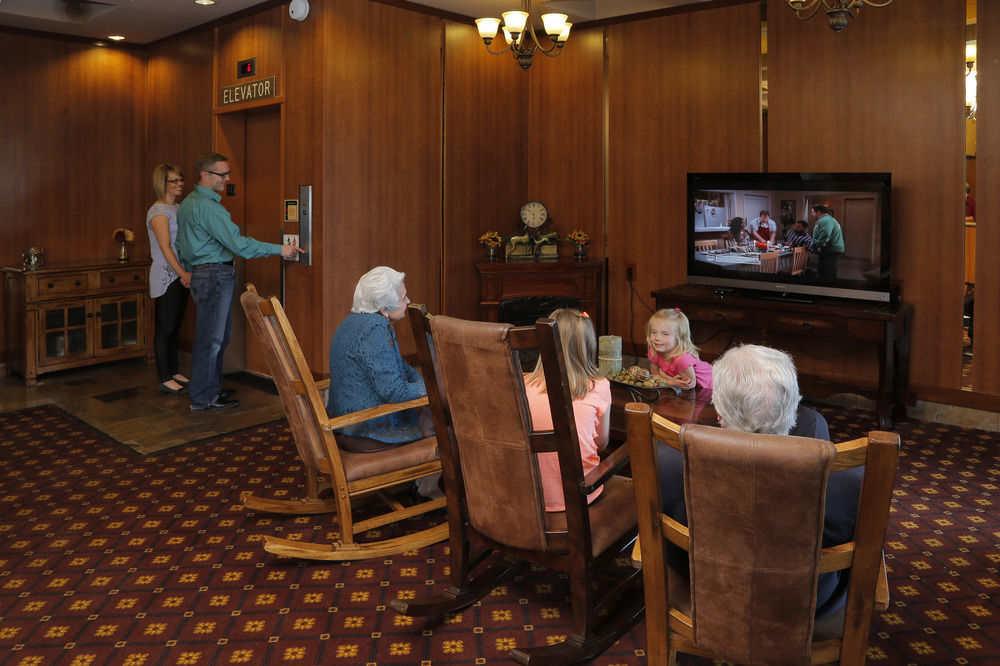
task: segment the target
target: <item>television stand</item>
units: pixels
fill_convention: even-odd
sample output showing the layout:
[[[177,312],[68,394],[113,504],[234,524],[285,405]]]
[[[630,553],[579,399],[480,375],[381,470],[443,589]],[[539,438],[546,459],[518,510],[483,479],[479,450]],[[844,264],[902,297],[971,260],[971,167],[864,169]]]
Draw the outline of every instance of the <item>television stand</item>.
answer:
[[[813,304],[817,301],[814,299],[806,298],[800,295],[792,296],[786,294],[776,295],[763,294],[758,297],[765,300],[789,303],[808,304]]]
[[[781,349],[792,355],[799,373],[800,389],[805,396],[821,397],[839,393],[852,393],[875,400],[879,428],[891,429],[893,418],[905,418],[905,404],[912,401],[909,391],[909,346],[913,305],[827,299],[806,303],[782,298],[766,299],[758,294],[733,293],[721,298],[715,295],[711,286],[682,285],[651,292],[658,308],[680,308],[690,320],[693,341],[700,348],[702,358],[710,361],[731,346],[743,343],[761,344]]]

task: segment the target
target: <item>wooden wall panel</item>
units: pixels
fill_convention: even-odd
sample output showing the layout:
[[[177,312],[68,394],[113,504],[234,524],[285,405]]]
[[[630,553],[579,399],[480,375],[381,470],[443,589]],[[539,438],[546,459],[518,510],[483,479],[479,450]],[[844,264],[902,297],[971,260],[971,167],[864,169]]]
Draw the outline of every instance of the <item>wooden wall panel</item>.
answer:
[[[287,12],[287,7],[277,6],[223,25],[216,29],[216,64],[213,97],[213,105],[220,105],[219,89],[242,82],[249,79],[237,79],[237,61],[253,57],[257,58],[257,74],[253,79],[262,79],[273,75],[277,77],[277,95],[282,96],[285,90],[284,61],[284,38],[283,25]]]
[[[146,77],[147,101],[146,110],[146,143],[144,177],[137,179],[139,188],[149,205],[155,200],[151,184],[151,175],[156,165],[165,162],[179,166],[186,175],[185,194],[190,192],[196,183],[195,161],[198,154],[211,149],[211,123],[213,60],[213,36],[211,31],[202,31],[151,45],[149,49]],[[183,349],[190,349],[194,336],[195,308],[190,300],[180,336],[180,344]]]
[[[322,16],[325,24],[324,37],[331,45],[327,58],[324,85],[326,90],[323,138],[315,146],[325,151],[323,215],[324,299],[322,304],[326,328],[331,331],[348,314],[357,278],[375,265],[388,265],[407,274],[407,288],[413,302],[426,302],[433,311],[440,306],[442,177],[441,169],[442,121],[441,21],[434,17],[376,3],[350,0],[326,6]],[[399,326],[401,342],[409,337]]]
[[[1000,262],[984,258],[1000,256],[1000,3],[978,0],[977,46],[978,90],[976,173],[977,210],[976,243],[976,299],[973,374],[973,385],[976,391],[994,394],[1000,393],[1000,349],[996,344],[996,332],[1000,327]]]
[[[629,287],[624,278],[626,264],[636,264],[636,290],[643,303],[651,305],[650,290],[686,282],[686,173],[701,171],[757,171],[760,164],[759,57],[760,49],[760,6],[752,3],[609,26],[607,41],[607,84],[610,110],[607,251],[609,270],[609,331],[644,346],[644,327],[650,311],[636,302],[631,316]]]
[[[800,22],[781,0],[768,0],[769,139],[769,171],[888,171],[893,173],[893,273],[902,286],[902,298],[916,307],[912,344],[911,381],[916,384],[958,388],[961,375],[961,328],[963,276],[963,212],[964,113],[963,94],[965,3],[961,1],[910,0],[879,9],[867,9],[840,34],[833,32],[822,17]]]
[[[8,33],[0,34],[0,60],[3,64],[4,100],[0,107],[0,208],[5,216],[0,226],[0,264],[21,266],[23,250],[32,246],[42,246],[49,264],[83,259],[116,260],[118,245],[110,237],[118,225],[137,231],[137,241],[129,251],[134,259],[148,258],[150,252],[142,231],[149,202],[150,173],[146,167],[144,131],[146,56],[144,52]]]
[[[283,143],[284,171],[283,198],[299,199],[299,185],[313,185],[312,266],[285,265],[285,306],[313,372],[328,373],[328,355],[333,326],[320,304],[328,302],[325,289],[327,273],[337,273],[338,267],[332,262],[328,262],[325,250],[325,163],[323,114],[324,106],[324,73],[329,51],[336,51],[336,46],[323,38],[324,17],[329,3],[313,3],[310,7],[310,20],[300,22],[284,17],[284,89],[287,101],[283,106]],[[298,233],[298,223],[288,223],[285,232]]]
[[[601,259],[604,255],[604,150],[603,27],[573,32],[562,53],[554,59],[537,54],[529,73],[528,137],[531,158],[527,160],[527,199],[545,202],[553,221],[550,227],[564,237],[575,229],[583,230],[591,237],[590,254]],[[575,246],[564,243],[559,251],[564,258],[572,255]]]
[[[474,26],[445,21],[445,98],[443,244],[444,258],[442,311],[451,316],[478,319],[478,275],[473,263],[484,257],[484,250],[478,243],[479,236],[487,230],[497,230],[505,237],[520,230],[519,208],[528,198],[527,177],[529,161],[541,157],[528,138],[528,82],[531,71],[522,71],[510,55],[489,55]]]

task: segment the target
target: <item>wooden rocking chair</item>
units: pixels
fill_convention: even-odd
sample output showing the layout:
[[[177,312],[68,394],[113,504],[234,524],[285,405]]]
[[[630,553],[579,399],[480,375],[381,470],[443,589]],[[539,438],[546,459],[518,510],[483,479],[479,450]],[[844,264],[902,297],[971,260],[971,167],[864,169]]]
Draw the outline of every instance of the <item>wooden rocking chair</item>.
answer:
[[[626,554],[636,538],[635,511],[631,480],[614,473],[628,461],[628,444],[621,446],[584,477],[572,403],[556,322],[540,319],[535,326],[514,328],[507,324],[464,321],[444,316],[428,317],[422,306],[410,306],[409,317],[413,326],[439,441],[450,528],[450,586],[437,596],[422,600],[392,600],[389,607],[402,614],[428,617],[435,621],[470,605],[489,592],[521,560],[568,574],[573,616],[572,632],[562,644],[515,648],[508,656],[521,664],[566,664],[588,661],[608,648],[643,616],[641,584],[632,567],[609,567],[618,556]],[[537,349],[542,359],[554,429],[540,432],[531,428],[518,352]],[[545,511],[536,453],[552,450],[558,454],[566,509],[562,512]],[[602,495],[588,505],[587,496],[603,485]],[[599,595],[592,586],[598,579],[606,584]]]
[[[265,536],[264,550],[278,555],[318,560],[356,560],[391,555],[448,539],[448,525],[443,523],[406,536],[371,542],[357,542],[354,536],[369,530],[436,510],[446,505],[443,498],[405,507],[386,493],[387,489],[438,473],[442,468],[436,454],[436,437],[431,437],[380,452],[354,453],[338,448],[334,429],[428,403],[426,398],[381,406],[334,418],[329,418],[319,391],[330,383],[315,381],[280,303],[275,297],[262,298],[250,283],[241,297],[241,303],[254,334],[260,342],[283,404],[296,447],[305,469],[305,497],[289,500],[256,497],[248,491],[241,494],[241,502],[250,510],[303,515],[335,512],[340,540],[333,543],[312,543]],[[374,493],[389,506],[390,511],[355,522],[352,510],[352,500]],[[320,496],[325,489],[332,489],[330,498]]]

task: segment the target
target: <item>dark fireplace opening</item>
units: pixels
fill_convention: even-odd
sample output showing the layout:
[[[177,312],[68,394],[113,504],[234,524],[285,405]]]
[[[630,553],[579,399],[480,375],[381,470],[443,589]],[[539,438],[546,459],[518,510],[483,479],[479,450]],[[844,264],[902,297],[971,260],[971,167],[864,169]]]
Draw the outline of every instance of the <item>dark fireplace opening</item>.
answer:
[[[526,296],[513,298],[502,301],[498,304],[498,321],[519,326],[530,325],[540,318],[546,317],[556,309],[567,308],[581,309],[581,301],[576,298],[558,296],[545,295],[541,296]]]

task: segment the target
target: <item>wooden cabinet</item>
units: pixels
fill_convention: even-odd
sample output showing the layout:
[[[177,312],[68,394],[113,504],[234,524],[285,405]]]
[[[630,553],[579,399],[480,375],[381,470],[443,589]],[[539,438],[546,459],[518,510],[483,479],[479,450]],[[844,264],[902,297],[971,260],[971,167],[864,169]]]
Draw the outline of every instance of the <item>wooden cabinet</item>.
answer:
[[[905,404],[909,399],[909,340],[913,309],[912,305],[826,300],[804,303],[771,300],[745,294],[722,292],[709,287],[684,285],[651,292],[658,308],[680,308],[689,319],[695,344],[701,348],[702,358],[710,361],[730,346],[741,343],[763,344],[783,349],[792,355],[798,368],[801,391],[805,395],[821,396],[844,392],[865,396],[876,401],[879,426],[887,429],[891,427],[893,408],[905,415]]]
[[[152,359],[152,306],[148,294],[149,260],[117,264],[87,263],[62,264],[33,270],[5,267],[5,311],[6,369],[24,376],[27,386],[35,385],[39,374],[106,361],[142,356]]]
[[[479,275],[480,297],[480,317],[485,321],[499,321],[499,311],[504,303],[527,297],[561,297],[579,300],[581,307],[593,317],[596,331],[600,335],[606,327],[603,303],[604,299],[604,262],[600,260],[587,260],[579,261],[569,258],[556,261],[480,262],[476,264]],[[537,315],[545,316],[547,312]]]

